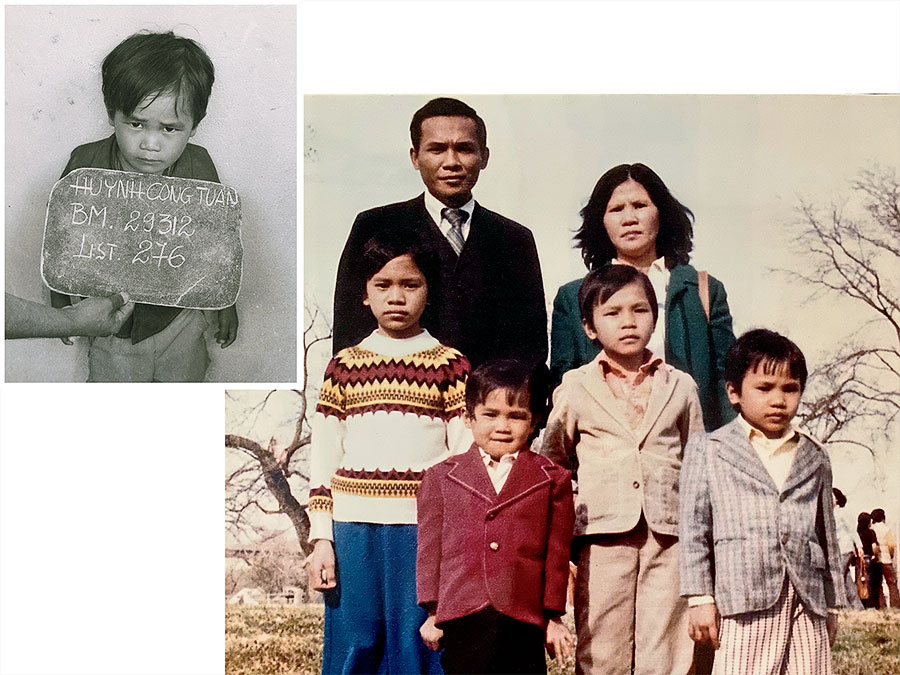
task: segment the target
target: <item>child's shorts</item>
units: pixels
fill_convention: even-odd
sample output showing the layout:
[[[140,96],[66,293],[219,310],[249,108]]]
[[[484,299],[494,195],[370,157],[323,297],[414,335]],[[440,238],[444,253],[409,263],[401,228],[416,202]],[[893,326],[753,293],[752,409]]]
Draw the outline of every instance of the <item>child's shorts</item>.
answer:
[[[88,382],[198,382],[203,380],[210,362],[206,342],[206,330],[211,324],[204,310],[185,309],[162,331],[136,344],[127,339],[113,336],[90,338],[88,351],[89,365]]]

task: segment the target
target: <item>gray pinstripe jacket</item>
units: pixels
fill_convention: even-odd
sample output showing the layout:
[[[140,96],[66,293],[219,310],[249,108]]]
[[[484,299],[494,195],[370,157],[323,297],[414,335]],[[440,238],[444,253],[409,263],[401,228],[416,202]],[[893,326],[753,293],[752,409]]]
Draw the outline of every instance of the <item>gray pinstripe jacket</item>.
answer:
[[[813,441],[802,435],[788,476],[780,493],[736,419],[715,432],[693,435],[686,446],[681,473],[680,530],[680,579],[682,595],[714,595],[720,614],[728,616],[767,609],[778,601],[786,573],[805,608],[815,614],[825,617],[827,609],[846,605],[833,513],[831,465],[826,451]]]

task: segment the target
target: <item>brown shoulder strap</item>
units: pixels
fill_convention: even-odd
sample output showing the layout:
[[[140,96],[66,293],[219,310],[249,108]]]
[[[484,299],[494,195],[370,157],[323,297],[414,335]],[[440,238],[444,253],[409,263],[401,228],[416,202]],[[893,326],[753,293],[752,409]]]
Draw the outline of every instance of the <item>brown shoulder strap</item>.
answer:
[[[708,323],[710,319],[710,306],[709,287],[708,272],[705,270],[698,270],[698,287],[700,300]]]

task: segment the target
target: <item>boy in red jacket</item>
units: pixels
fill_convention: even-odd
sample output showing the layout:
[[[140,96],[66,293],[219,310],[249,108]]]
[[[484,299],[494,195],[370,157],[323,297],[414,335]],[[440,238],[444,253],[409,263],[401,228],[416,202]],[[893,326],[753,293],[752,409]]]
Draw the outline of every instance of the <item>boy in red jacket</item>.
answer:
[[[430,614],[420,631],[426,645],[435,650],[443,648],[442,665],[446,673],[546,673],[543,645],[562,664],[571,654],[574,640],[559,618],[564,615],[574,515],[570,472],[527,449],[538,417],[543,414],[545,393],[531,368],[510,359],[485,363],[469,376],[466,394],[466,422],[476,441],[466,453],[451,457],[427,470],[417,496],[418,512],[417,600]]]

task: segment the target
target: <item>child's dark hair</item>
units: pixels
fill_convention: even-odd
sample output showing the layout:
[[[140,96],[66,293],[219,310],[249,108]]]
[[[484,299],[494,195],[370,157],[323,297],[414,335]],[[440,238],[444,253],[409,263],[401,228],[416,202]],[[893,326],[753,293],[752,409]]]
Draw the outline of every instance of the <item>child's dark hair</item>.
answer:
[[[578,295],[578,302],[582,321],[593,328],[593,313],[595,305],[604,303],[614,294],[629,284],[636,283],[642,287],[652,312],[654,327],[657,321],[659,309],[656,294],[648,277],[638,269],[629,265],[621,264],[610,264],[592,271],[585,278],[580,287]]]
[[[886,515],[883,509],[879,508],[875,508],[871,513],[871,522],[876,523],[884,522],[886,518]]]
[[[525,397],[537,429],[546,415],[548,381],[546,368],[541,363],[536,367],[514,359],[498,359],[484,363],[473,371],[469,376],[466,383],[466,409],[468,416],[472,418],[476,406],[485,402],[489,394],[497,390],[506,390],[508,403],[522,402]]]
[[[190,39],[177,36],[173,32],[159,33],[144,32],[134,34],[122,41],[107,55],[102,64],[102,89],[105,106],[111,120],[118,110],[124,115],[129,116],[145,98],[165,93],[172,93],[176,99],[176,113],[178,103],[182,101],[187,104],[195,128],[205,116],[214,78],[214,67],[208,56],[199,44]]]
[[[773,374],[786,366],[791,376],[800,382],[801,391],[805,389],[808,373],[805,358],[802,352],[794,342],[776,332],[766,329],[755,329],[742,334],[729,349],[726,355],[725,366],[725,381],[733,387],[735,391],[740,392],[742,382],[746,374],[760,367],[765,374]]]
[[[380,271],[388,262],[402,255],[409,255],[424,276],[428,287],[428,304],[433,307],[437,305],[440,288],[440,260],[436,251],[427,245],[416,229],[403,225],[396,225],[379,230],[364,245],[361,259],[359,263],[367,281]]]
[[[427,103],[414,114],[410,126],[410,135],[413,148],[418,152],[422,134],[422,124],[426,118],[444,116],[457,116],[466,117],[473,120],[476,126],[476,137],[483,152],[487,147],[487,137],[486,126],[483,120],[473,108],[458,99],[443,97],[434,99]]]

